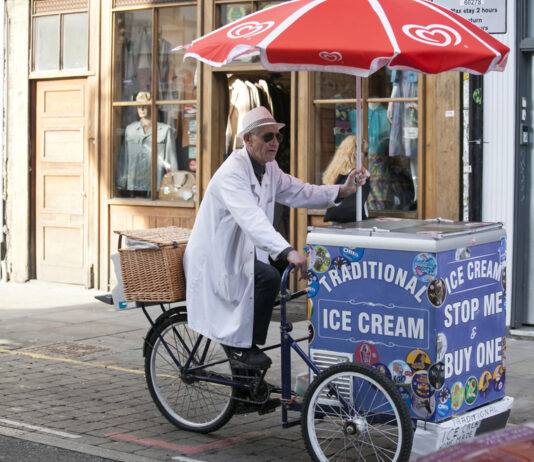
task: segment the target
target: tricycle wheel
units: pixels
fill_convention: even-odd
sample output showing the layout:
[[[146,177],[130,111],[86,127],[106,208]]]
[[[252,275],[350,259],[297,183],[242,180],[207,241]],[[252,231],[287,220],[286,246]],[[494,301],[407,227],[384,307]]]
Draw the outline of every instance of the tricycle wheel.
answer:
[[[203,377],[222,381],[232,381],[232,371],[224,349],[220,344],[203,337],[195,355],[190,362],[190,368],[225,360],[219,364],[215,364],[189,373],[184,372],[183,367],[188,360],[191,352],[200,335],[188,327],[186,314],[178,313],[159,321],[146,340],[145,375],[150,393],[155,403],[164,416],[172,423],[182,429],[202,433],[214,432],[228,422],[235,410],[235,387],[202,380]],[[156,333],[160,331],[161,337]],[[163,340],[169,349],[165,347]]]
[[[395,385],[384,375],[375,369],[366,365],[351,363],[343,363],[332,366],[317,376],[306,393],[302,418],[302,433],[309,453],[315,461],[407,461],[410,455],[413,436],[412,422],[407,407]]]

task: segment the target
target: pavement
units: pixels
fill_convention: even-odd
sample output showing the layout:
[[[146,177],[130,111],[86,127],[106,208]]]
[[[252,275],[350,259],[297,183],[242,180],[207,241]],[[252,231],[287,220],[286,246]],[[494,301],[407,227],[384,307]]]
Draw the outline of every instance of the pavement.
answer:
[[[134,462],[165,461],[273,461],[309,461],[299,427],[282,428],[280,411],[261,416],[256,413],[236,416],[218,431],[205,435],[181,431],[168,422],[157,409],[149,394],[144,377],[143,340],[148,328],[148,322],[140,309],[117,312],[112,307],[93,299],[104,292],[68,285],[31,281],[23,284],[0,282],[0,435],[69,450],[110,460]],[[534,372],[532,357],[533,340],[510,336],[507,340],[506,377],[506,394],[516,398],[508,425],[516,425],[534,420]],[[293,304],[290,311],[296,337],[307,334],[304,305]],[[272,350],[273,366],[266,377],[270,383],[280,384],[277,354]],[[272,321],[268,340],[279,341],[278,321]],[[298,359],[294,358],[294,375],[305,371]],[[158,314],[159,307],[152,307],[153,314]]]

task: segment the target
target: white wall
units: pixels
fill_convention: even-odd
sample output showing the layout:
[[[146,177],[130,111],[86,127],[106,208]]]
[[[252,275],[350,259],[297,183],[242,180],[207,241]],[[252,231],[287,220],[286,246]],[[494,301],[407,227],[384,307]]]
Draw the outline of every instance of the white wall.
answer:
[[[0,243],[2,243],[4,239],[3,229],[4,221],[3,222],[4,206],[3,200],[4,192],[4,163],[5,141],[4,94],[4,88],[6,79],[5,70],[5,49],[4,38],[6,26],[5,23],[5,4],[3,0],[0,3],[0,81]],[[5,271],[0,265],[0,281],[4,276]],[[2,257],[0,254],[0,260]]]
[[[30,2],[15,0],[6,0],[8,22],[7,55],[8,62],[6,103],[7,111],[7,148],[5,154],[7,158],[7,179],[6,188],[7,192],[6,213],[7,233],[6,237],[8,251],[7,260],[9,279],[16,282],[25,282],[29,276],[29,234],[30,224],[29,217],[30,203],[29,196],[30,192],[29,175],[29,105],[28,66]]]
[[[492,72],[484,77],[484,130],[483,188],[482,221],[503,222],[507,232],[507,322],[509,326],[512,301],[512,265],[514,201],[515,119],[516,63],[515,55],[516,51],[515,34],[515,0],[507,0],[507,33],[494,36],[511,49],[506,70],[502,72]]]

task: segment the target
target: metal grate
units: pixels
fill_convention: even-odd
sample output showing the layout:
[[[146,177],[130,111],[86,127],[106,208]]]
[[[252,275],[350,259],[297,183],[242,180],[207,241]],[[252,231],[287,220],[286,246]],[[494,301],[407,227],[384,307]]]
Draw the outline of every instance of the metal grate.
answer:
[[[336,364],[347,362],[351,362],[353,359],[353,355],[349,353],[344,353],[325,350],[310,349],[310,356],[315,365],[322,371]],[[349,379],[339,379],[332,382],[337,385],[341,394],[347,401],[352,402],[352,381]],[[323,404],[330,404],[334,405],[338,402],[330,399],[323,393],[320,398],[320,402]],[[310,372],[313,381],[314,376],[313,371],[310,370]]]
[[[88,11],[88,0],[34,0],[33,5],[33,14],[60,13],[66,11]]]

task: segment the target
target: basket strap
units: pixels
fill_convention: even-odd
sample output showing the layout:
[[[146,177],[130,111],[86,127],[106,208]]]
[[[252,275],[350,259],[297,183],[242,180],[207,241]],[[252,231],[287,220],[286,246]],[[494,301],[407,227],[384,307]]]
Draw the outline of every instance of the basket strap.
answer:
[[[121,234],[119,234],[118,246],[118,250],[120,250],[122,245],[122,239],[123,235]]]

